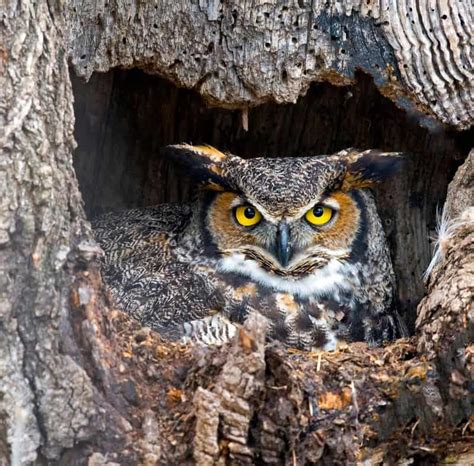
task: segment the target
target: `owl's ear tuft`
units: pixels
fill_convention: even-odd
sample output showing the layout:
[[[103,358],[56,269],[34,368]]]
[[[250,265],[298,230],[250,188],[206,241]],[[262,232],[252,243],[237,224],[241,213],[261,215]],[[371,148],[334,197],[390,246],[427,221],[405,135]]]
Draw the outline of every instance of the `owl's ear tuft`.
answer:
[[[220,191],[224,190],[229,187],[223,176],[223,165],[228,156],[211,146],[205,145],[199,145],[195,146],[186,144],[180,144],[166,146],[162,151],[165,157],[175,162],[187,171],[185,173],[206,185],[210,189]]]
[[[398,152],[384,152],[377,150],[368,150],[360,152],[350,150],[343,153],[347,165],[347,169],[343,183],[343,189],[347,190],[361,188],[367,188],[382,182],[396,173],[402,166],[405,160],[402,153]]]

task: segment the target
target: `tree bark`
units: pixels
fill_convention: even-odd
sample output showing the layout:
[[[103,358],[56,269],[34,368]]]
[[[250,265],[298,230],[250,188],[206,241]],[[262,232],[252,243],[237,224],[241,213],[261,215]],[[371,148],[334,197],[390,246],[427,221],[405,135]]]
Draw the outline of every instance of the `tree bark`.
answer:
[[[336,85],[351,83],[358,68],[372,75],[381,92],[402,107],[419,112],[421,117],[430,115],[459,129],[470,127],[474,115],[472,65],[469,61],[472,11],[466,3],[452,0],[442,3],[432,2],[351,0],[346,2],[310,0],[294,2],[252,2],[203,0],[195,3],[169,0],[164,2],[131,4],[123,0],[100,4],[90,1],[68,2],[69,43],[72,63],[77,74],[88,78],[96,71],[104,72],[113,67],[137,67],[173,80],[177,85],[196,89],[209,103],[234,108],[245,108],[272,100],[279,103],[295,102],[299,96],[306,93],[311,82],[328,81]]]
[[[106,331],[100,315],[105,309],[100,279],[90,264],[99,250],[92,241],[90,227],[85,217],[72,163],[74,118],[72,103],[73,98],[64,46],[64,19],[62,11],[45,2],[9,2],[1,15],[6,48],[2,52],[2,113],[0,183],[0,388],[0,457],[16,466],[59,458],[69,449],[80,451],[82,445],[97,441],[108,442],[129,423],[118,414],[119,396],[111,388],[113,377],[108,366]]]
[[[73,167],[74,132],[73,95],[66,62],[70,58],[76,71],[85,76],[117,66],[136,67],[165,76],[180,84],[196,88],[210,103],[241,109],[270,100],[292,103],[316,79],[345,84],[359,65],[370,72],[380,90],[401,105],[418,108],[421,125],[433,117],[462,129],[472,123],[472,99],[464,45],[467,35],[463,2],[448,2],[448,11],[410,10],[410,2],[397,2],[400,17],[388,17],[382,5],[351,2],[344,12],[339,5],[299,2],[299,6],[265,5],[243,10],[240,2],[187,4],[183,2],[126,4],[118,0],[103,5],[92,2],[7,2],[2,13],[3,47],[0,54],[2,73],[0,191],[0,464],[211,464],[237,463],[340,464],[368,460],[373,464],[411,459],[432,461],[462,455],[472,439],[474,349],[472,345],[473,222],[470,216],[450,236],[429,283],[429,293],[419,306],[416,337],[377,350],[355,343],[332,353],[299,353],[265,342],[265,320],[257,315],[251,317],[228,348],[196,348],[167,343],[111,307],[96,264],[100,251],[93,241]],[[473,172],[470,158],[451,189],[450,200],[470,184],[463,182]],[[409,43],[420,43],[421,54],[412,53]],[[410,14],[425,26],[411,25]],[[350,59],[342,60],[342,41]],[[464,216],[467,206],[455,206]],[[435,39],[426,22],[438,33]]]

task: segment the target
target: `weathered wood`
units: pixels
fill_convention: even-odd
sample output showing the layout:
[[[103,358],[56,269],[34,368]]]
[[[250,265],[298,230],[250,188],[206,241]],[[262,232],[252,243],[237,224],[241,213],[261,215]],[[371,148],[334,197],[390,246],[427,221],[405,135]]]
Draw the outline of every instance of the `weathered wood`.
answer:
[[[451,219],[458,219],[462,218],[464,212],[470,207],[474,207],[474,149],[472,149],[461,167],[457,171],[452,181],[449,186],[445,207],[445,209]]]
[[[440,234],[438,259],[428,279],[428,294],[419,305],[416,325],[419,336],[418,341],[418,350],[430,360],[436,360],[439,367],[442,368],[441,375],[450,384],[446,389],[449,394],[449,404],[447,412],[451,418],[458,420],[466,408],[473,410],[474,352],[474,184],[473,162],[474,152],[472,150],[465,162],[459,169],[449,187],[447,200],[444,209],[447,226]]]
[[[61,12],[48,7],[47,2],[11,2],[4,5],[2,13],[2,30],[5,47],[2,51],[2,89],[0,146],[0,464],[10,461],[14,466],[56,459],[66,450],[88,442],[111,442],[126,422],[112,406],[118,397],[104,388],[110,385],[106,352],[101,350],[105,343],[104,332],[89,315],[80,311],[84,306],[104,310],[97,276],[95,283],[82,287],[78,272],[86,270],[97,252],[97,247],[90,243],[91,233],[82,208],[81,199],[72,164],[72,152],[74,147],[72,93],[64,47],[64,24]],[[71,290],[75,290],[76,301],[70,299]]]
[[[307,353],[287,350],[278,344],[265,345],[265,320],[259,315],[252,316],[230,345],[219,348],[195,348],[163,343],[152,331],[143,329],[118,312],[112,315],[112,325],[120,334],[119,344],[129,364],[128,378],[137,388],[138,396],[134,397],[133,438],[140,438],[142,443],[124,444],[109,456],[109,461],[123,463],[123,455],[133,450],[138,461],[153,460],[152,464],[255,464],[351,464],[366,461],[373,465],[394,464],[398,461],[423,460],[435,465],[445,457],[455,458],[471,446],[474,434],[469,417],[472,412],[473,395],[462,379],[473,369],[473,351],[467,347],[463,358],[458,360],[455,380],[446,371],[445,358],[429,360],[417,351],[416,340],[402,340],[382,349],[371,349],[362,343],[346,346],[333,353]],[[144,425],[151,425],[160,446],[142,448],[146,438]],[[453,354],[455,346],[447,342],[441,354]],[[462,339],[468,335],[461,329]]]
[[[355,69],[361,69],[372,75],[381,92],[399,105],[432,116],[459,129],[469,127],[474,117],[473,82],[473,66],[470,51],[472,36],[472,9],[467,2],[452,0],[444,2],[405,0],[359,0],[341,1],[303,0],[296,2],[227,1],[203,0],[196,2],[169,1],[132,3],[122,0],[112,2],[80,1],[71,0],[68,4],[69,45],[72,64],[77,74],[89,78],[93,72],[103,72],[115,67],[137,67],[170,79],[180,86],[196,89],[210,103],[223,107],[244,108],[270,101],[281,103],[295,102],[300,95],[304,95],[313,81],[328,81],[336,85],[353,83]]]

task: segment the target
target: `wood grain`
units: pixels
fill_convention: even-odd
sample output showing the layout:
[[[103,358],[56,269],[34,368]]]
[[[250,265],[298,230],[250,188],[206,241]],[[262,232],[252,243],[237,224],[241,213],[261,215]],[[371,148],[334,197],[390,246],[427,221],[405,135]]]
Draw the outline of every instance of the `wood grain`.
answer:
[[[473,34],[472,7],[469,2],[452,0],[353,0],[343,1],[301,0],[297,2],[231,1],[201,0],[197,2],[178,2],[171,0],[156,2],[130,2],[123,0],[104,2],[71,0],[68,4],[69,55],[76,74],[89,79],[93,72],[104,72],[116,67],[129,68],[134,67],[171,79],[177,86],[196,89],[208,103],[222,107],[245,109],[269,101],[284,103],[296,102],[299,96],[306,94],[312,82],[325,81],[338,85],[353,83],[355,70],[360,69],[370,74],[381,91],[399,105],[460,129],[469,127],[474,119],[472,38]]]

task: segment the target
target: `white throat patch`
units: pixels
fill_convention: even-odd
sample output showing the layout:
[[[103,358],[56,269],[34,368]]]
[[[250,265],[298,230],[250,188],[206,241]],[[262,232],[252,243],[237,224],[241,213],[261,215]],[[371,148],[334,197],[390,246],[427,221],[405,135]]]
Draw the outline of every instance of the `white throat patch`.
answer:
[[[255,260],[247,259],[243,254],[235,253],[218,261],[218,269],[224,272],[231,272],[243,275],[262,285],[280,292],[284,292],[303,297],[314,296],[320,297],[327,294],[333,294],[342,289],[351,289],[357,282],[356,268],[352,265],[334,259],[330,260],[326,266],[300,279],[287,278],[272,274],[261,268]]]

